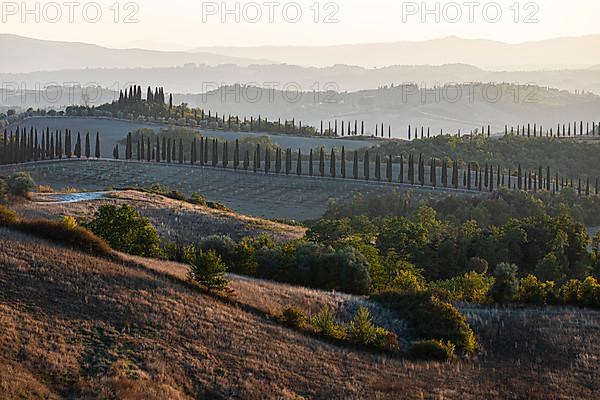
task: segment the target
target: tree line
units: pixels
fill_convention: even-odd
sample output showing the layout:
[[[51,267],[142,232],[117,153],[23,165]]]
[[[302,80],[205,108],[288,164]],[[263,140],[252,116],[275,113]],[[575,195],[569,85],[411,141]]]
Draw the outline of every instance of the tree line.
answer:
[[[67,128],[64,132],[57,130],[51,132],[49,128],[44,131],[38,132],[37,128],[31,128],[28,133],[26,128],[17,128],[13,131],[8,132],[5,128],[0,147],[0,163],[5,164],[13,164],[75,157],[82,158],[101,157],[100,136],[98,131],[95,136],[95,144],[90,143],[94,139],[88,131],[83,137],[79,131],[74,138],[71,130]]]
[[[252,148],[241,149],[239,138],[231,142],[205,137],[194,137],[191,141],[181,138],[177,140],[164,136],[158,136],[153,140],[142,135],[134,142],[133,134],[129,133],[126,140],[124,159],[129,160],[174,163],[225,168],[236,170],[289,175],[336,178],[405,184],[415,186],[484,192],[492,192],[497,189],[504,188],[533,192],[544,191],[556,193],[567,187],[574,189],[580,196],[600,193],[599,180],[592,181],[590,177],[573,179],[552,171],[549,166],[527,169],[518,164],[516,168],[507,170],[497,165],[442,159],[435,157],[426,158],[412,153],[395,157],[391,154],[383,155],[376,151],[373,157],[367,149],[360,158],[360,151],[347,152],[343,146],[339,152],[334,147],[328,152],[323,148],[312,150],[305,154],[300,150],[285,149],[257,144]],[[119,145],[115,145],[113,157],[119,159]]]
[[[504,125],[504,136],[518,136],[530,138],[562,138],[591,137],[600,136],[600,123],[593,122],[576,121],[567,123],[558,123],[555,131],[554,127],[545,128],[541,125],[534,123],[512,126]],[[446,134],[442,128],[438,135],[432,133],[430,128],[420,127],[414,127],[409,124],[407,134],[408,140],[428,139],[434,136],[443,136]],[[493,135],[491,125],[486,125],[469,132],[467,136],[473,137],[478,136],[491,138]],[[459,137],[464,136],[463,132],[459,129],[455,135]]]

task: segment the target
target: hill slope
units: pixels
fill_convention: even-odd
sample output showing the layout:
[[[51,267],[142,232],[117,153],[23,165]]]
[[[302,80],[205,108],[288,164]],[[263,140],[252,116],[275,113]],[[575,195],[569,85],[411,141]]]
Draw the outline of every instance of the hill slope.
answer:
[[[237,307],[192,289],[178,278],[184,267],[129,258],[140,265],[105,261],[7,230],[0,230],[0,352],[0,398],[81,398],[176,399],[199,398],[289,399],[312,398],[350,399],[367,398],[444,398],[448,399],[511,398],[591,398],[600,388],[597,380],[600,343],[594,332],[600,328],[599,313],[563,310],[537,311],[467,310],[485,349],[480,359],[441,364],[395,359],[331,345],[284,328],[262,312],[269,305],[306,298],[316,302],[352,303],[361,299],[234,278],[234,285],[242,302],[248,301],[248,307]],[[249,295],[257,287],[263,288],[258,297]]]
[[[229,211],[224,211],[169,198],[160,195],[131,190],[108,192],[104,198],[65,204],[59,204],[51,202],[56,195],[37,194],[33,197],[34,202],[24,202],[13,206],[20,215],[31,218],[61,219],[67,215],[89,221],[101,204],[113,204],[119,206],[126,204],[133,206],[144,216],[149,218],[162,237],[172,242],[193,243],[202,238],[213,235],[230,235],[235,241],[247,236],[256,237],[262,235],[267,235],[278,241],[284,241],[304,237],[305,228],[278,223],[259,218],[255,218]]]

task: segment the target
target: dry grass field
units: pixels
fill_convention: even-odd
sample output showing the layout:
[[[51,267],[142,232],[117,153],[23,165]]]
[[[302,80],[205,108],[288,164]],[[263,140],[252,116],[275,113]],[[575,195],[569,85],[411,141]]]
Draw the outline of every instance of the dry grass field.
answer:
[[[65,216],[72,216],[88,222],[101,204],[113,204],[119,206],[125,204],[131,205],[144,216],[149,218],[162,237],[172,242],[185,243],[194,243],[205,237],[212,235],[227,235],[237,240],[247,236],[256,237],[262,235],[267,235],[278,241],[284,241],[304,237],[305,228],[287,225],[258,218],[251,217],[228,211],[223,211],[172,199],[159,195],[131,190],[112,192],[102,199],[63,204],[51,203],[52,195],[42,194],[34,194],[31,202],[19,202],[12,207],[23,216],[31,218],[61,219]]]
[[[340,312],[349,312],[366,299],[233,277],[234,303],[198,291],[184,282],[184,266],[123,256],[122,261],[107,261],[11,231],[0,229],[0,399],[52,399],[71,398],[130,399],[191,399],[195,398],[272,399],[595,399],[599,391],[600,313],[567,309],[528,310],[464,309],[480,338],[482,350],[476,357],[440,364],[379,355],[334,345],[283,327],[271,316],[282,305],[289,303],[314,307],[324,303],[334,304]],[[372,305],[377,321],[388,319],[385,311]],[[400,335],[406,339],[401,321],[388,321]]]

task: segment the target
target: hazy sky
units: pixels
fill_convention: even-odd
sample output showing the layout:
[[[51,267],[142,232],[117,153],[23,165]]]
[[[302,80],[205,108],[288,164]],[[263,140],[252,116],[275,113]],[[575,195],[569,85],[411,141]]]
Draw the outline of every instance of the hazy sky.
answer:
[[[134,2],[106,0],[73,2],[75,6],[59,1],[25,2],[30,13],[26,13],[21,2],[2,1],[0,32],[46,39],[89,42],[114,47],[145,47],[161,49],[187,49],[199,46],[245,46],[270,44],[317,45],[430,39],[452,35],[473,38],[486,38],[510,42],[536,40],[560,36],[576,36],[588,34],[600,34],[600,26],[597,21],[600,14],[600,0],[547,0],[535,2],[508,0],[486,1],[425,1],[425,6],[433,13],[424,15],[423,1],[405,2],[398,0],[346,0],[334,2],[310,0],[284,1],[248,1],[206,2],[194,0],[146,0]],[[237,3],[237,10],[229,14],[224,14],[225,8],[234,11]],[[73,21],[68,21],[71,10]],[[130,16],[130,23],[124,22]]]

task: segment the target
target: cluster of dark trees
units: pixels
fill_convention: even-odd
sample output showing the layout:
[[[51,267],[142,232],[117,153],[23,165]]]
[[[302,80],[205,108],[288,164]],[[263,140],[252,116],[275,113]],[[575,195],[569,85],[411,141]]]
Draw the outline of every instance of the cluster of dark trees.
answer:
[[[120,92],[118,103],[120,105],[131,103],[140,103],[143,101],[142,94],[142,90],[141,86],[132,86]],[[164,89],[161,87],[156,87],[153,92],[152,87],[147,87],[146,102],[150,103],[165,104],[165,100]]]
[[[91,158],[93,153],[95,158],[100,158],[100,135],[96,132],[94,152],[92,153],[91,137],[88,131],[82,142],[82,135],[78,132],[74,140],[73,138],[72,131],[68,129],[63,132],[58,130],[51,132],[49,128],[39,133],[37,129],[31,128],[28,133],[25,127],[21,129],[17,127],[14,131],[9,132],[5,129],[0,148],[0,162],[3,164],[15,164],[19,163],[40,161],[75,157],[80,158],[82,157]]]
[[[420,154],[417,159],[411,152],[406,159],[402,153],[398,159],[391,155],[383,156],[376,152],[372,160],[367,149],[360,161],[358,150],[349,155],[343,146],[339,154],[333,148],[328,155],[322,147],[316,155],[312,149],[307,155],[298,150],[264,147],[258,144],[252,149],[241,150],[239,140],[232,142],[203,137],[194,137],[191,143],[181,138],[177,140],[162,136],[152,140],[139,135],[136,144],[130,132],[126,140],[125,159],[150,162],[163,162],[227,168],[238,170],[290,175],[291,174],[322,177],[362,179],[372,181],[457,189],[470,191],[489,192],[502,188],[523,190],[535,193],[541,191],[556,193],[567,187],[573,188],[580,195],[599,194],[599,181],[591,182],[589,176],[585,179],[568,179],[556,173],[552,174],[550,167],[540,167],[533,170],[526,170],[519,165],[514,169],[504,170],[498,166],[468,162],[461,169],[459,160],[450,160],[433,157],[426,159]],[[113,151],[115,158],[119,158],[118,144]]]

